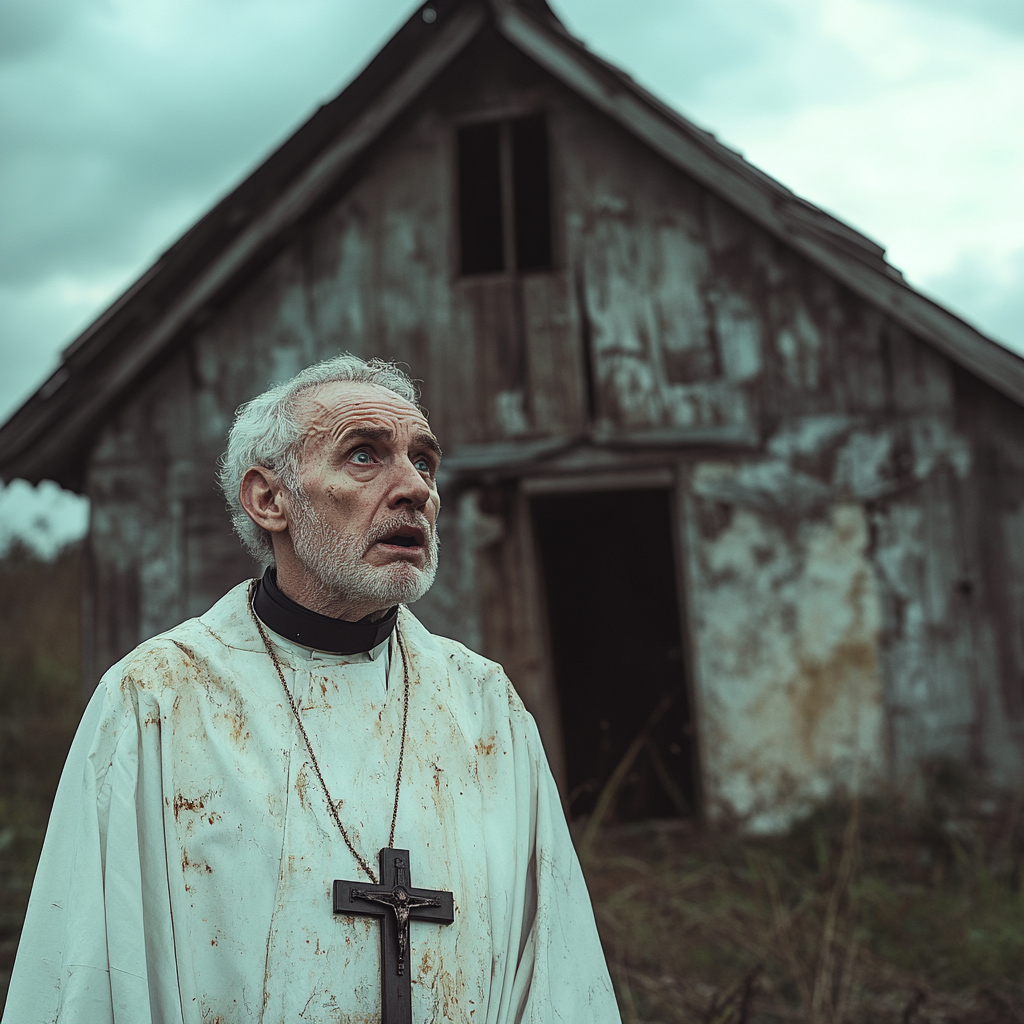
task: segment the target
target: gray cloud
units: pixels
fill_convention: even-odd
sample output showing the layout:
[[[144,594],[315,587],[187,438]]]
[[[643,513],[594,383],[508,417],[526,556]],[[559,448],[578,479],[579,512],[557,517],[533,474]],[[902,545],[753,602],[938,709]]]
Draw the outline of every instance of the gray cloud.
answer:
[[[97,274],[108,268],[147,260],[281,138],[285,137],[319,99],[329,96],[381,39],[406,4],[392,0],[368,14],[323,3],[306,5],[318,24],[304,27],[298,17],[292,33],[276,34],[271,5],[212,0],[188,19],[195,45],[155,44],[121,21],[103,0],[64,2],[53,0],[11,0],[3,9],[12,41],[0,67],[0,129],[6,141],[0,170],[6,183],[0,202],[5,231],[0,239],[0,283],[27,283],[54,272]],[[263,14],[230,33],[230,17],[247,11]]]
[[[977,22],[999,30],[1018,35],[1024,35],[1024,2],[1020,0],[898,0],[909,6],[914,6],[933,14],[943,14],[955,16],[964,20]]]
[[[623,4],[617,0],[556,0],[555,5],[570,27],[592,47],[625,68],[641,82],[700,123],[720,104],[740,103],[749,115],[761,110],[780,115],[806,101],[805,78],[814,75],[820,95],[851,95],[866,85],[863,71],[840,44],[810,36],[795,7],[772,0],[731,0],[727,3],[709,3],[704,0],[651,0],[644,4]]]
[[[994,268],[990,261],[981,256],[964,256],[948,272],[925,279],[923,289],[954,311],[1018,353],[1024,356],[1024,247],[1013,256],[1008,265]]]
[[[112,299],[111,289],[123,287],[324,100],[334,95],[409,14],[410,0],[379,0],[373,5],[317,0],[285,5],[277,0],[147,0],[147,4],[120,4],[112,0],[3,0],[0,4],[0,133],[5,141],[0,160],[0,366],[0,417],[7,415],[52,368],[58,350]]]
[[[98,0],[82,0],[78,3],[70,3],[65,0],[7,0],[0,8],[0,60],[5,61],[24,57],[53,43],[73,30],[86,8],[96,4]]]

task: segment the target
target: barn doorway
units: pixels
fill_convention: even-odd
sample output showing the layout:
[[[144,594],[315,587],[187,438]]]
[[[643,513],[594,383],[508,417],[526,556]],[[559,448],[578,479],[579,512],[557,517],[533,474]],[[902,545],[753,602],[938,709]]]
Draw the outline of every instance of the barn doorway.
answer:
[[[696,796],[692,722],[684,673],[672,508],[668,489],[644,489],[545,495],[532,498],[532,517],[545,589],[552,659],[561,710],[570,818],[591,813],[605,785],[636,740],[646,737],[605,820],[621,822],[694,815]],[[660,707],[660,719],[650,725]]]

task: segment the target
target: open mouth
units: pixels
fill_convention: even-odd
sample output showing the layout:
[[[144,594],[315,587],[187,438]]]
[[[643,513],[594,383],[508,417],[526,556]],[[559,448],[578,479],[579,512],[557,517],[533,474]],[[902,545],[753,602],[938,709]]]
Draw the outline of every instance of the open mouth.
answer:
[[[399,528],[378,542],[385,545],[407,548],[419,547],[423,546],[424,540],[423,532],[414,526]]]

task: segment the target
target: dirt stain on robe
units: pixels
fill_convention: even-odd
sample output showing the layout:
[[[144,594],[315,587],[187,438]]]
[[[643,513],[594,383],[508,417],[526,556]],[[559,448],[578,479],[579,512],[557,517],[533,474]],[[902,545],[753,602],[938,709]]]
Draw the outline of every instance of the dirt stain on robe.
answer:
[[[209,818],[211,825],[214,820],[218,820],[222,817],[220,813],[206,810],[207,802],[221,795],[222,790],[212,787],[205,792],[191,798],[180,792],[176,793],[173,802],[174,819],[178,821],[182,812],[190,812],[203,818]]]
[[[301,805],[305,808],[307,805],[307,796],[308,778],[305,765],[303,765],[297,776],[295,786]]]
[[[201,813],[205,809],[204,796],[200,796],[193,798],[189,798],[180,793],[175,795],[173,805],[175,819],[178,820],[181,811],[185,810],[197,813]]]
[[[182,853],[182,868],[184,872],[190,869],[211,874],[213,873],[213,869],[209,864],[202,860],[194,861],[190,858],[187,849],[183,848]]]
[[[246,722],[243,714],[239,711],[231,711],[222,715],[230,727],[232,740],[238,745],[244,745],[244,741],[251,738],[251,733],[246,728]]]

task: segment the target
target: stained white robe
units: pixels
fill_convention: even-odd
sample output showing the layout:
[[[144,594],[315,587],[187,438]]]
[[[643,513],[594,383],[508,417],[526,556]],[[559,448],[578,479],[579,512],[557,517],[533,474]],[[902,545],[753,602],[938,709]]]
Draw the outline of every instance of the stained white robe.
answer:
[[[332,915],[332,881],[363,877],[335,826],[281,685],[250,617],[245,583],[230,592],[206,614],[145,643],[106,673],[83,719],[62,776],[29,906],[2,1024],[131,1024],[302,1024],[380,1020],[378,923],[374,918]],[[455,924],[411,923],[411,968],[414,1021],[616,1024],[619,1019],[586,888],[534,723],[499,667],[450,640],[431,636],[405,608],[398,621],[409,655],[410,699],[403,783],[394,846],[411,850],[412,885],[454,892]],[[388,844],[403,705],[402,656],[394,645],[388,657],[344,659],[281,643],[277,651],[332,797],[355,846],[375,869],[378,849]]]

